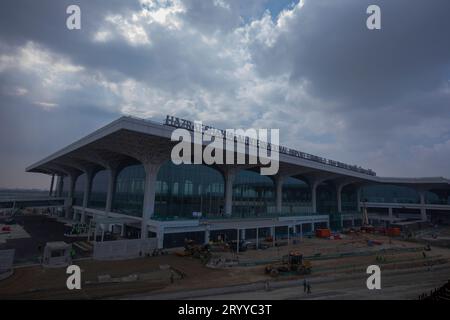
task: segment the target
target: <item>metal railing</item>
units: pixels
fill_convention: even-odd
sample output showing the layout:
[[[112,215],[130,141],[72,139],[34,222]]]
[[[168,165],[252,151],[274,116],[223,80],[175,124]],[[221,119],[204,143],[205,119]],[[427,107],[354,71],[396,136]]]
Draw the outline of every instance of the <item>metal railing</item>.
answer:
[[[212,214],[204,215],[200,217],[188,216],[169,216],[171,217],[164,216],[160,216],[156,214],[152,217],[153,220],[164,221],[190,220],[221,220],[244,219],[264,219],[284,217],[316,216],[323,215],[329,215],[322,213],[309,213],[301,212],[295,213],[289,212],[287,213],[257,213],[259,214],[251,213],[234,213],[230,215],[216,215]]]

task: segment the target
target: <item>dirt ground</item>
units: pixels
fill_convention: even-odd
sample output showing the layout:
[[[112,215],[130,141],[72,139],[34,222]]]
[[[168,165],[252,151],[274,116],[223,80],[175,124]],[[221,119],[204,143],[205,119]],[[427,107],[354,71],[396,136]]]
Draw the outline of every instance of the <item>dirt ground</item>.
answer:
[[[280,258],[292,250],[300,250],[306,257],[310,257],[313,268],[312,277],[333,274],[347,274],[353,272],[359,272],[371,264],[380,263],[376,258],[381,256],[385,259],[381,263],[385,269],[406,269],[421,266],[428,262],[435,263],[446,263],[450,257],[450,249],[434,248],[424,256],[421,245],[398,240],[390,240],[386,237],[377,235],[359,235],[340,240],[306,238],[298,244],[289,246],[269,248],[265,250],[249,250],[238,255],[239,260],[244,266],[220,269],[211,269],[201,264],[200,260],[190,257],[180,257],[174,254],[123,261],[102,261],[84,260],[74,261],[82,269],[82,290],[69,291],[66,287],[67,276],[64,268],[52,269],[35,266],[16,268],[14,274],[9,278],[0,282],[0,299],[94,299],[117,298],[146,293],[168,292],[221,287],[263,281],[271,278],[264,274],[265,261]],[[135,274],[141,275],[145,280],[115,283],[99,283],[98,276],[109,275],[113,278],[129,276]],[[183,278],[177,277],[171,284],[170,273],[161,273],[161,266],[168,265]],[[380,240],[383,245],[368,246],[367,238]],[[302,276],[279,276],[283,280],[293,277],[298,279]],[[351,252],[360,254],[360,256],[346,256]],[[228,252],[224,255],[235,256]]]

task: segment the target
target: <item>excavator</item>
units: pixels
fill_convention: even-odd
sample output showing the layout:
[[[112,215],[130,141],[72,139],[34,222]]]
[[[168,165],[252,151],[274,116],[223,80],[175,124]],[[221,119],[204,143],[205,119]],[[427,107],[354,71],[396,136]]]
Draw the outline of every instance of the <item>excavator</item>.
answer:
[[[303,259],[303,254],[297,251],[291,251],[290,253],[282,258],[282,261],[274,264],[267,265],[265,268],[265,273],[271,275],[272,277],[276,277],[280,274],[287,273],[295,273],[299,275],[311,274],[312,267],[311,262]]]
[[[196,242],[195,241],[190,239],[186,239],[184,249],[185,249],[183,253],[179,253],[176,255],[183,256],[191,256],[195,258],[198,258],[205,264],[209,261],[211,257],[211,253],[209,245],[202,245],[196,244]]]

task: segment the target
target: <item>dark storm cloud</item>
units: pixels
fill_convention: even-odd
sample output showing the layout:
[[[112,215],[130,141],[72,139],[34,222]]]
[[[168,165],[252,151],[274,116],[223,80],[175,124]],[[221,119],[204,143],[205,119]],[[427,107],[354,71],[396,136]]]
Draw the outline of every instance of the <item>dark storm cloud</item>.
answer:
[[[211,71],[217,67],[217,55],[206,54],[203,47],[197,44],[198,35],[172,32],[157,24],[147,26],[151,41],[157,44],[153,46],[133,46],[119,39],[103,43],[92,42],[92,36],[102,26],[113,30],[113,25],[104,21],[105,17],[116,14],[126,15],[132,11],[136,12],[143,8],[138,1],[57,1],[53,0],[37,1],[21,1],[21,10],[17,10],[17,1],[6,0],[2,5],[0,16],[0,37],[9,44],[19,45],[29,40],[33,40],[55,52],[68,56],[76,64],[80,64],[92,69],[110,73],[115,71],[138,80],[150,82],[154,86],[175,92],[196,84],[202,85],[214,83],[216,88],[225,85],[220,78],[211,76]],[[194,27],[200,27],[209,31],[211,25],[220,28],[231,28],[230,21],[236,21],[231,25],[236,26],[240,17],[226,9],[212,5],[211,1],[186,1],[186,11],[182,16],[189,22],[194,23]],[[66,27],[66,7],[71,4],[80,5],[82,16],[82,29],[78,32],[69,31]],[[203,16],[205,21],[201,22],[198,15]],[[221,64],[226,68],[225,62]]]
[[[0,155],[1,164],[0,171],[0,187],[49,187],[49,178],[41,174],[28,174],[24,172],[26,167],[59,149],[89,133],[93,130],[117,118],[119,114],[105,111],[90,105],[67,106],[50,111],[44,111],[23,99],[3,95],[0,101],[0,144],[2,151]]]
[[[333,0],[305,1],[303,6],[296,1],[254,0],[176,0],[108,1],[6,0],[0,2],[0,146],[3,151],[0,160],[4,165],[0,174],[0,186],[42,186],[43,178],[22,173],[26,166],[122,114],[161,118],[168,113],[211,123],[219,127],[264,127],[281,128],[282,143],[306,151],[372,168],[382,175],[450,175],[447,162],[450,157],[450,43],[448,36],[450,29],[450,3],[445,0],[422,1],[416,0]],[[78,3],[82,12],[82,30],[69,32],[66,27],[66,7]],[[382,11],[382,31],[370,31],[365,27],[368,4],[378,4]]]
[[[252,53],[264,76],[292,69],[291,80],[295,81],[306,79],[311,82],[310,89],[315,95],[325,98],[361,103],[361,107],[371,108],[383,105],[412,92],[427,92],[436,88],[449,79],[450,43],[448,36],[450,29],[450,20],[448,16],[450,9],[450,2],[443,0],[428,1],[410,0],[387,1],[363,0],[359,1],[349,0],[340,1],[325,0],[321,1],[306,1],[304,8],[298,12],[294,19],[289,19],[286,31],[281,33],[273,47],[263,51],[259,46]],[[381,7],[382,17],[382,31],[369,31],[365,25],[366,16],[365,11],[369,4],[376,4]],[[280,63],[264,63],[275,60],[274,55]]]
[[[275,74],[289,73],[291,84],[304,83],[309,93],[323,102],[318,108],[324,112],[324,117],[336,117],[344,123],[345,129],[334,130],[334,136],[345,151],[350,151],[355,145],[367,155],[374,151],[381,151],[387,163],[375,162],[371,159],[355,155],[364,163],[373,163],[391,174],[424,174],[449,175],[447,167],[437,170],[423,163],[416,167],[417,173],[396,165],[395,170],[389,163],[393,152],[403,153],[402,162],[420,157],[415,146],[431,146],[441,139],[448,139],[450,124],[449,82],[450,60],[450,42],[448,36],[450,32],[450,2],[444,0],[430,1],[365,1],[339,1],[325,0],[321,1],[305,1],[304,7],[285,19],[283,27],[275,27],[277,33],[275,42],[270,46],[256,40],[251,47],[252,56],[258,67],[259,74],[264,77],[271,77]],[[369,31],[365,26],[365,11],[369,4],[377,4],[381,7],[382,27],[381,31]],[[436,148],[432,150],[438,158],[450,157],[447,149]],[[388,146],[388,141],[397,147]],[[340,157],[346,158],[346,153]]]

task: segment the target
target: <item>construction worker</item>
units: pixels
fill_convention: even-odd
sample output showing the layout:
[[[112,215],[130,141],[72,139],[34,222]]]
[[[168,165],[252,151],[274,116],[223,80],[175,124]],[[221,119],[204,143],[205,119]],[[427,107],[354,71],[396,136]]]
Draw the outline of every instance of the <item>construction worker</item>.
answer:
[[[76,253],[74,249],[72,248],[70,252],[70,256],[72,260],[75,258]]]
[[[265,284],[265,291],[270,291],[270,285],[269,281],[266,281]]]
[[[311,294],[311,286],[309,282],[307,285],[307,294]]]

